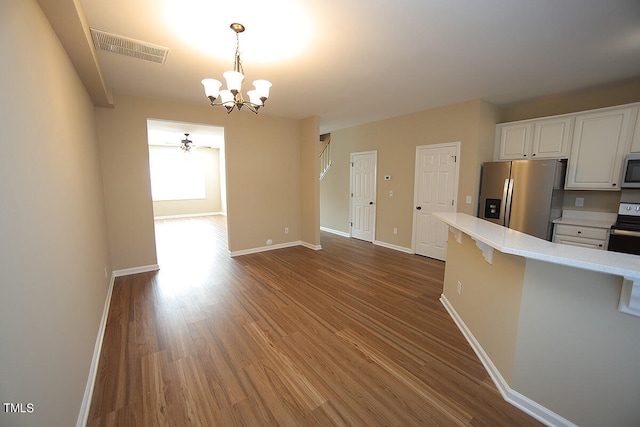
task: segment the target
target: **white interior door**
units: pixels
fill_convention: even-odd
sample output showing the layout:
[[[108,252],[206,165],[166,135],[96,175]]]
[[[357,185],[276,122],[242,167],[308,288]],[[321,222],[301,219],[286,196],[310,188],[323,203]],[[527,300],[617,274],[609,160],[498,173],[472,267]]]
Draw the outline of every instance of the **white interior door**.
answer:
[[[415,253],[421,255],[445,261],[446,255],[448,232],[448,226],[434,217],[433,212],[456,212],[456,205],[460,143],[451,143],[423,146],[418,146],[416,152],[414,224],[413,246]]]
[[[375,235],[375,215],[376,211],[375,206],[376,184],[377,152],[373,152],[351,153],[351,162],[351,236],[366,241],[373,242]]]

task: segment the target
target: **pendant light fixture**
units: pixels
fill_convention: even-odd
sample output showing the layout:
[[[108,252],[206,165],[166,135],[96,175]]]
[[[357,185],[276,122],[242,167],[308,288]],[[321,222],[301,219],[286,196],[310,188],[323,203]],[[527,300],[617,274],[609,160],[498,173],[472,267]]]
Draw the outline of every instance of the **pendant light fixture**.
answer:
[[[205,90],[205,94],[210,101],[212,106],[224,106],[228,114],[232,112],[236,106],[239,111],[244,105],[253,112],[257,114],[259,108],[263,106],[269,96],[269,90],[272,85],[268,80],[255,80],[253,83],[255,89],[247,92],[250,101],[245,101],[241,92],[241,86],[245,76],[240,57],[239,44],[239,34],[245,31],[245,27],[241,24],[237,23],[233,23],[229,26],[236,34],[236,48],[233,71],[226,71],[223,75],[227,84],[227,89],[220,90],[222,83],[218,80],[210,78],[201,80]],[[220,97],[220,102],[216,103],[217,98]]]

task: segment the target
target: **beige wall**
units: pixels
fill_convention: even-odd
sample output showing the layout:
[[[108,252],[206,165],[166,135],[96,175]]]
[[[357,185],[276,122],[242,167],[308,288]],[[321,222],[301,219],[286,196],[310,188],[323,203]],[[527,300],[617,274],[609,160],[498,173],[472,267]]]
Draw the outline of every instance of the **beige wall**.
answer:
[[[7,0],[0,2],[0,51],[2,55],[0,89],[2,100],[0,108],[0,326],[0,399],[2,403],[34,403],[34,412],[30,414],[9,414],[0,408],[0,426],[32,425],[71,426],[76,424],[88,379],[90,366],[109,284],[104,272],[111,269],[109,256],[93,105],[62,47],[35,1],[31,0]]]
[[[562,209],[591,211],[600,212],[617,213],[621,197],[621,191],[573,191],[565,190],[563,196]],[[584,207],[576,207],[575,202],[576,198],[580,198],[584,199]]]
[[[218,213],[223,212],[221,200],[220,159],[220,150],[216,148],[201,147],[192,150],[188,155],[193,156],[203,162],[205,175],[205,198],[192,200],[179,200],[153,201],[153,207],[154,217],[173,216],[208,213]],[[150,151],[156,150],[165,151],[176,151],[181,155],[179,146],[149,146]]]
[[[617,311],[622,278],[537,261],[527,260],[512,388],[580,426],[637,426],[640,417],[640,318]]]
[[[635,78],[612,84],[573,91],[568,91],[546,96],[504,107],[501,122],[508,122],[576,112],[631,103],[640,101],[640,76]]]
[[[492,159],[495,127],[499,112],[489,104],[481,100],[474,100],[331,132],[332,167],[321,183],[321,226],[349,233],[349,153],[376,150],[378,154],[376,217],[376,240],[410,249],[412,237],[415,155],[417,146],[461,141],[460,178],[457,205],[457,211],[471,214],[475,212],[481,162]],[[465,204],[466,195],[472,196],[472,204]],[[384,175],[391,175],[391,181],[384,181]],[[393,234],[393,227],[398,227],[398,235]],[[392,189],[393,197],[388,196]]]
[[[320,247],[320,209],[319,182],[319,161],[320,147],[318,143],[319,139],[319,121],[317,117],[311,117],[302,121],[301,128],[301,156],[300,160],[301,174],[300,178],[301,182],[301,232],[300,236],[302,241],[312,246],[316,247]]]
[[[232,252],[264,247],[270,238],[274,245],[301,240],[301,138],[301,121],[271,117],[263,113],[255,115],[242,111],[227,115],[224,110],[210,107],[205,101],[202,105],[195,105],[125,96],[115,96],[115,109],[97,108],[98,135],[105,186],[105,197],[111,252],[115,270],[156,264],[153,214],[150,190],[146,125],[148,118],[207,124],[225,127],[225,150],[229,247]],[[289,227],[289,234],[284,233],[284,227]]]
[[[486,262],[481,252],[469,236],[463,235],[462,245],[458,243],[450,232],[449,239],[443,293],[478,341],[506,381],[511,384],[518,327],[518,323],[526,263],[524,258],[506,255],[495,250],[493,264]],[[461,295],[457,293],[458,281],[462,284]]]

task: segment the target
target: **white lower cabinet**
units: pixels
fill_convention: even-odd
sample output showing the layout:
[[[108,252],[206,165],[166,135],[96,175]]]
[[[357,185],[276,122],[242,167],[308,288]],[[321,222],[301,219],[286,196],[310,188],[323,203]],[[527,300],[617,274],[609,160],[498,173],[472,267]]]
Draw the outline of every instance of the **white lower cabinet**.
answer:
[[[602,250],[606,250],[609,236],[609,229],[581,226],[556,224],[554,228],[553,237],[553,242]]]

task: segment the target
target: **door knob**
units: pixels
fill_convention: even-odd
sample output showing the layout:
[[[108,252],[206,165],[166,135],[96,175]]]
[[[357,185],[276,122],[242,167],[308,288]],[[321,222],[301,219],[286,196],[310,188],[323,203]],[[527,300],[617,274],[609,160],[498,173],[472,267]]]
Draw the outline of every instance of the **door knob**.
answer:
[[[370,200],[369,205],[373,205],[373,202],[371,201]]]
[[[416,208],[417,210],[421,210],[422,209],[421,206],[417,206]]]

